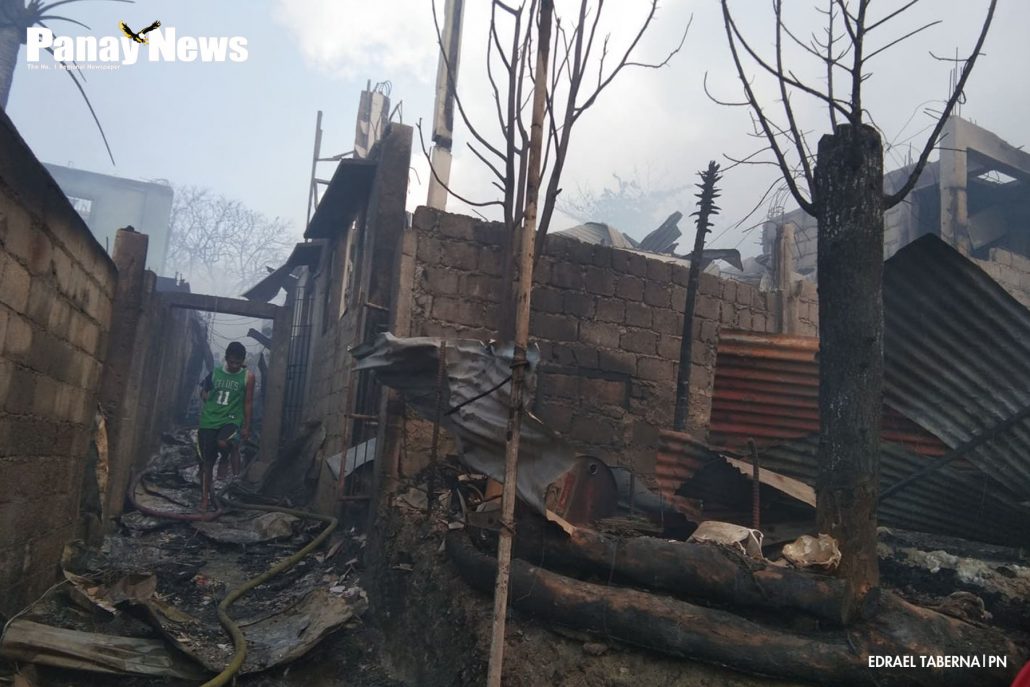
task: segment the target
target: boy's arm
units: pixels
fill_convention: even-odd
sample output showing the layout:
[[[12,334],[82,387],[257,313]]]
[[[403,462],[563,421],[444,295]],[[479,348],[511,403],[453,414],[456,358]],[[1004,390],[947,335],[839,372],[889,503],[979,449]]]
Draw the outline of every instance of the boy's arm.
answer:
[[[255,381],[255,377],[253,373],[248,371],[246,381],[246,386],[244,408],[244,414],[243,425],[241,431],[241,435],[243,439],[249,438],[250,430],[250,423],[252,415],[252,410]]]
[[[206,403],[210,392],[213,387],[212,375],[209,373],[201,382],[199,386],[200,388],[200,398],[202,402]]]

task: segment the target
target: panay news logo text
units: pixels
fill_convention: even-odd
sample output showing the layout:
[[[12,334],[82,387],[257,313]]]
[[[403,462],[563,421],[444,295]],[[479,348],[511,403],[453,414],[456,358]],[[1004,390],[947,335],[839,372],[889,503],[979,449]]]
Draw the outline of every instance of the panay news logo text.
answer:
[[[108,65],[134,65],[144,57],[140,53],[146,53],[146,60],[152,62],[203,62],[207,63],[244,62],[248,57],[247,39],[240,36],[177,36],[175,27],[155,28],[146,32],[146,40],[141,41],[125,36],[55,36],[50,29],[43,27],[29,27],[26,36],[26,58],[29,65],[38,64],[44,51],[52,50],[54,59],[58,62],[84,64],[97,63]]]

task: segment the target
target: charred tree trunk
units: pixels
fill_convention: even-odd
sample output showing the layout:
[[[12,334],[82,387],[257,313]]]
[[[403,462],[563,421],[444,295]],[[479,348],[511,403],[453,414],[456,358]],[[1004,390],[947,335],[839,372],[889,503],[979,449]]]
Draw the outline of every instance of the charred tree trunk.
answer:
[[[880,428],[882,405],[883,344],[882,288],[884,213],[882,146],[878,133],[867,125],[843,125],[820,140],[815,172],[818,231],[818,257],[820,401],[819,473],[817,483],[817,519],[819,530],[835,537],[843,554],[838,574],[860,594],[878,585],[876,506],[878,493]]]
[[[862,611],[866,620],[844,633],[823,632],[816,638],[794,634],[751,621],[730,612],[710,608],[638,590],[575,580],[515,559],[511,572],[512,606],[558,624],[669,655],[719,664],[744,672],[826,685],[911,685],[915,687],[965,687],[970,684],[1003,687],[1009,684],[1022,661],[1016,647],[995,629],[983,628],[908,604],[892,594],[876,590],[865,598]],[[496,566],[494,558],[475,549],[464,532],[450,532],[446,539],[447,552],[464,579],[474,587],[489,594]],[[869,656],[910,656],[918,663],[920,656],[1007,656],[1007,666],[988,669],[869,668]]]
[[[24,37],[24,29],[12,22],[11,16],[17,11],[17,3],[10,0],[0,0],[0,109],[6,110],[7,105],[22,38]]]
[[[872,685],[871,672],[864,666],[863,657],[852,652],[842,636],[835,642],[817,641],[768,628],[730,613],[632,589],[581,582],[517,560],[512,563],[511,579],[512,605],[519,609],[569,627],[674,656],[730,666],[741,671],[790,679],[810,679],[815,674],[837,685]],[[484,592],[491,591],[495,564],[493,558],[477,551],[462,531],[447,535],[446,549],[465,580],[472,586]]]
[[[516,555],[533,563],[560,570],[592,571],[603,577],[614,574],[616,578],[636,585],[682,597],[712,601],[733,605],[806,613],[837,626],[847,623],[851,615],[851,597],[846,582],[833,577],[773,566],[737,555],[733,551],[710,544],[680,542],[648,537],[617,537],[579,528],[569,537],[551,526],[530,526],[530,521],[522,521],[516,542]]]

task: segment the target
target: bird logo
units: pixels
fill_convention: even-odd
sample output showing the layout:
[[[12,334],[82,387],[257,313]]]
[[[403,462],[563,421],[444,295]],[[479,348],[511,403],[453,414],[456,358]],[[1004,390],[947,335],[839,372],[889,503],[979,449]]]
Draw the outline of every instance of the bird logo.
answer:
[[[138,33],[133,31],[123,20],[119,25],[124,35],[137,43],[146,44],[148,43],[148,38],[144,35],[162,26],[160,21],[155,21],[150,25],[140,30]]]

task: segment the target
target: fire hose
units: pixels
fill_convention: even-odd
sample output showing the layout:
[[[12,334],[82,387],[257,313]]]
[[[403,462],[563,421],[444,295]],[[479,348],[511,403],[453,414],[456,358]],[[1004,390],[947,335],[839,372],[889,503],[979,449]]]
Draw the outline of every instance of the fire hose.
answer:
[[[338,522],[335,517],[321,515],[307,511],[276,506],[249,504],[233,501],[219,494],[213,495],[218,506],[216,511],[201,513],[172,513],[142,506],[135,497],[136,490],[143,476],[151,471],[145,470],[131,480],[128,497],[131,503],[140,512],[150,516],[193,522],[214,520],[227,512],[227,507],[233,509],[283,513],[297,517],[325,522],[326,526],[313,540],[291,556],[277,563],[263,573],[246,581],[230,591],[217,607],[217,615],[220,623],[233,640],[234,654],[228,665],[217,675],[201,687],[220,687],[226,684],[239,672],[246,658],[247,648],[246,640],[241,630],[228,614],[228,608],[247,592],[277,575],[290,569],[325,541],[337,527]]]
[[[228,683],[241,668],[246,657],[246,640],[241,630],[228,614],[228,608],[248,591],[292,567],[323,543],[336,528],[338,520],[334,517],[325,516],[301,510],[272,506],[244,504],[217,497],[231,508],[283,513],[303,518],[319,520],[328,524],[321,533],[304,547],[289,557],[277,563],[263,573],[247,581],[230,591],[217,607],[217,615],[222,626],[232,637],[234,648],[233,658],[223,671],[206,683],[201,687],[220,687]]]

